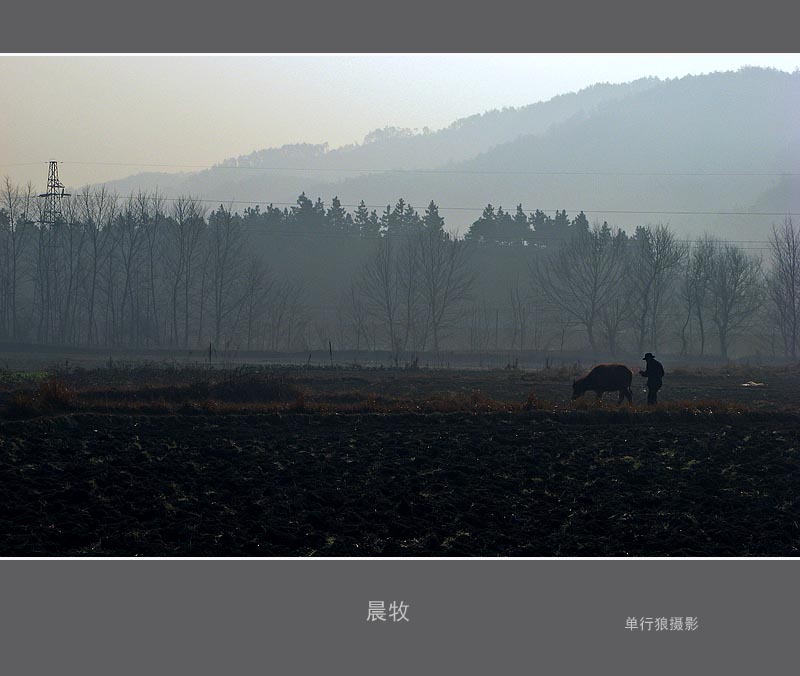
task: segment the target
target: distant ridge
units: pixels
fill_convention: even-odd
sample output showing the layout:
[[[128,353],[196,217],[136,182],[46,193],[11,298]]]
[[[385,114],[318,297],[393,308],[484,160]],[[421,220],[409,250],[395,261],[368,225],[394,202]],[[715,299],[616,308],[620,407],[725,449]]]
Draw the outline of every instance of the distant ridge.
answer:
[[[221,162],[218,168],[183,174],[144,173],[107,184],[122,194],[158,186],[163,194],[191,193],[209,199],[292,203],[301,190],[328,203],[335,194],[345,203],[392,204],[401,196],[420,209],[432,199],[442,206],[448,227],[464,231],[479,213],[445,210],[450,206],[482,208],[489,202],[511,208],[521,201],[526,208],[586,210],[590,218],[629,228],[649,222],[668,222],[688,235],[708,229],[721,236],[761,239],[768,235],[773,218],[604,213],[600,211],[782,211],[797,195],[796,186],[773,176],[673,176],[669,173],[763,173],[800,172],[800,71],[791,74],[771,69],[747,68],[741,70],[667,80],[648,78],[622,85],[601,84],[539,103],[466,117],[439,131],[375,130],[362,143],[331,149],[324,144],[299,144],[263,150]],[[436,168],[477,173],[363,173],[356,170]],[[545,172],[620,172],[634,175],[549,175]],[[498,173],[515,171],[543,172],[539,175]],[[637,172],[664,174],[638,176]],[[276,167],[296,171],[271,171]]]
[[[224,199],[261,200],[267,194],[277,201],[281,198],[293,199],[312,184],[340,181],[342,172],[320,173],[320,170],[399,169],[428,169],[441,167],[472,158],[496,146],[530,134],[539,134],[575,115],[585,113],[605,102],[626,97],[647,90],[660,82],[657,78],[644,78],[633,82],[622,84],[597,84],[577,92],[560,95],[546,101],[515,108],[511,107],[458,119],[446,128],[436,131],[419,131],[395,128],[376,129],[366,136],[363,142],[332,149],[326,144],[299,143],[264,149],[220,162],[211,169],[176,173],[149,171],[104,184],[124,194],[141,189],[151,190],[158,186],[164,192],[186,192]],[[296,172],[243,173],[221,172],[218,168],[277,168],[315,169],[314,173],[301,175]]]

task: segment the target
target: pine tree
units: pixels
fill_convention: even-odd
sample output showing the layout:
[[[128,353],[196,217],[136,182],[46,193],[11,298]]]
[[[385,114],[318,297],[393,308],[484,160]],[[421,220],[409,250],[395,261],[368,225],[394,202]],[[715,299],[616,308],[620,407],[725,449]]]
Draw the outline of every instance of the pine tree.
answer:
[[[496,216],[494,208],[490,203],[484,209],[481,217],[472,224],[468,232],[465,236],[465,239],[480,242],[486,242],[495,241],[496,232],[495,231],[495,224]]]
[[[408,234],[419,230],[422,226],[423,222],[418,213],[410,204],[407,204],[403,214],[402,227],[404,233]]]
[[[556,215],[553,221],[553,225],[559,237],[565,237],[569,234],[567,230],[570,226],[571,222],[565,210],[560,211],[556,210]]]
[[[291,220],[292,224],[297,230],[304,231],[311,229],[314,218],[314,205],[304,192],[297,198],[297,206],[291,208]]]
[[[379,220],[380,228],[382,234],[387,235],[394,231],[394,216],[390,205],[387,205],[385,209],[382,213]]]
[[[356,210],[353,219],[353,230],[363,237],[373,237],[379,235],[380,231],[380,223],[377,215],[374,210],[370,213],[362,199]]]
[[[326,228],[335,232],[344,232],[348,230],[347,216],[350,216],[342,206],[338,196],[335,196],[332,200],[331,206],[328,210],[326,216]]]
[[[573,220],[571,226],[575,231],[589,231],[589,223],[585,214],[582,210]]]
[[[553,221],[546,213],[537,208],[530,216],[529,220],[530,225],[533,229],[533,234],[531,239],[539,245],[547,246],[555,243],[554,238],[555,234],[553,226]]]
[[[389,223],[389,234],[398,234],[403,229],[405,209],[406,205],[404,198],[399,198],[391,214],[391,219]]]
[[[314,204],[311,225],[312,229],[317,230],[321,230],[325,228],[326,214],[324,203],[318,196],[316,203]]]
[[[521,203],[518,205],[513,218],[512,242],[519,244],[523,244],[531,238],[532,232],[529,223],[528,217],[525,212]]]
[[[513,242],[515,238],[514,232],[515,230],[515,222],[511,214],[507,212],[500,206],[497,211],[495,221],[494,238],[497,243],[508,244]]]
[[[438,207],[432,199],[425,211],[422,221],[427,230],[443,232],[443,228],[445,219],[439,215]]]

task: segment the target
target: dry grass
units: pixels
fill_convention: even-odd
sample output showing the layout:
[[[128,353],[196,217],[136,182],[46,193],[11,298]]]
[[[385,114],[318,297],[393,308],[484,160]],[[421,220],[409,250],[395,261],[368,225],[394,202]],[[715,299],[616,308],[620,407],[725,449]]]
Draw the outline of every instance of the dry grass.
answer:
[[[45,383],[35,394],[17,393],[6,407],[6,418],[25,418],[71,411],[80,412],[161,415],[239,415],[273,413],[314,414],[391,414],[402,413],[435,414],[465,413],[478,414],[507,413],[576,424],[658,423],[670,421],[705,418],[727,423],[739,419],[797,418],[799,412],[790,406],[767,412],[741,403],[723,400],[673,401],[655,406],[621,404],[582,399],[566,404],[542,399],[530,392],[525,402],[500,401],[490,398],[479,390],[417,399],[383,397],[373,394],[347,393],[328,398],[323,395],[314,395],[295,388],[276,390],[269,398],[229,393],[228,399],[211,396],[185,397],[144,397],[108,398],[79,395],[58,383]]]
[[[50,379],[40,384],[35,391],[20,391],[12,395],[6,406],[6,416],[10,418],[21,418],[34,417],[40,415],[48,415],[71,410],[75,408],[77,403],[76,392],[58,380]]]
[[[733,420],[746,416],[800,416],[797,398],[783,398],[795,392],[793,374],[782,386],[775,375],[768,388],[742,398],[738,382],[763,376],[740,368],[734,371],[715,371],[715,380],[685,375],[672,386],[684,397],[708,390],[717,395],[706,399],[666,399],[655,408],[639,403],[618,405],[615,393],[600,402],[590,396],[569,402],[570,367],[518,374],[476,374],[469,372],[375,372],[372,376],[333,371],[324,377],[307,373],[299,369],[239,369],[224,371],[145,367],[134,369],[116,367],[112,370],[65,371],[60,378],[51,377],[35,387],[29,383],[13,387],[0,405],[0,418],[28,418],[70,411],[151,415],[285,413],[318,414],[465,413],[477,414],[508,413],[580,423],[629,423],[707,417],[717,420]]]

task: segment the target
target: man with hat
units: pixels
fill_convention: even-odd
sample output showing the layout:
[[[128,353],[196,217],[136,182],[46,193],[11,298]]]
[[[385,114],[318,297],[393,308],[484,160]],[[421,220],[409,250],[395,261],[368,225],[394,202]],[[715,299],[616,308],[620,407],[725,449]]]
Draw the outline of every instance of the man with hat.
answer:
[[[647,378],[648,396],[647,402],[649,406],[657,404],[657,391],[661,388],[664,371],[662,364],[656,360],[653,354],[648,352],[643,359],[647,364],[646,370],[640,371],[640,375]]]

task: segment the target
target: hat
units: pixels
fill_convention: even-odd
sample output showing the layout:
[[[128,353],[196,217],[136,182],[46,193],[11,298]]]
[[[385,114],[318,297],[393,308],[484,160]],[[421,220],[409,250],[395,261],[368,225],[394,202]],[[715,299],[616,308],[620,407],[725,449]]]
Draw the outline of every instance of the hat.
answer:
[[[643,359],[644,360],[653,359],[655,358],[653,354],[649,352],[647,353],[646,353]]]

